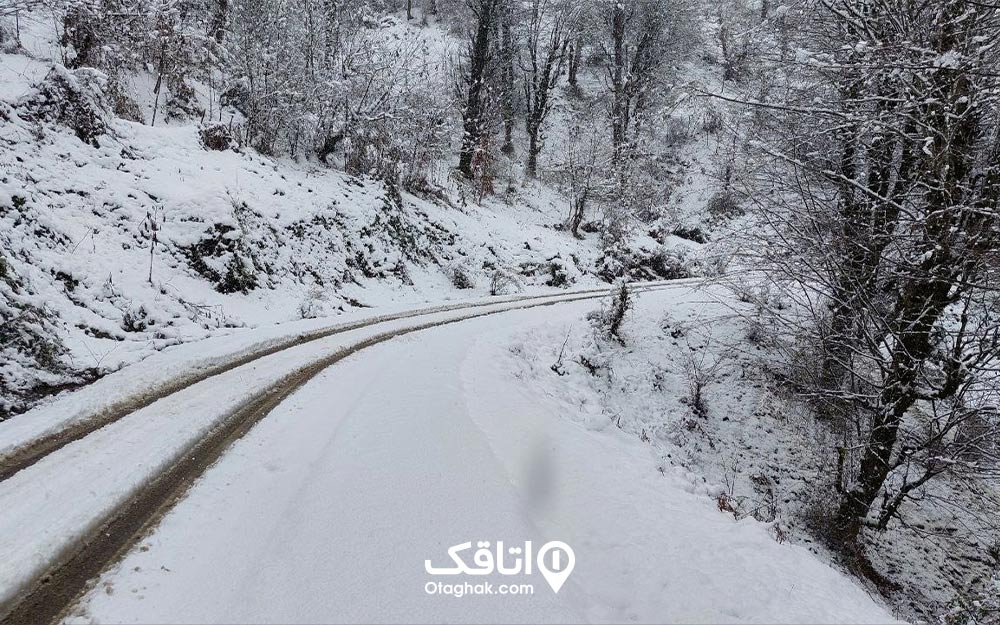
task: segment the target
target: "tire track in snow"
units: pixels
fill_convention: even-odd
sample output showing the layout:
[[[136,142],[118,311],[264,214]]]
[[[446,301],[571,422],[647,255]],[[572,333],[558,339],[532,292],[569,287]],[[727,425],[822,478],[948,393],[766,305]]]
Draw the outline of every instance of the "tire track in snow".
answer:
[[[593,289],[562,295],[527,296],[474,304],[459,304],[384,316],[326,329],[255,352],[193,376],[168,381],[133,404],[125,402],[110,417],[104,416],[99,425],[88,419],[89,429],[77,431],[43,453],[39,451],[23,469],[69,443],[191,385],[279,351],[353,329],[358,329],[388,321],[462,309],[474,310],[499,304],[513,304],[503,309],[474,312],[451,319],[430,321],[373,335],[299,368],[261,390],[237,406],[223,418],[206,437],[196,441],[177,456],[178,460],[157,476],[141,485],[124,504],[109,512],[90,533],[71,545],[49,563],[46,569],[22,587],[0,610],[0,625],[35,624],[58,621],[88,588],[90,581],[126,554],[188,490],[191,486],[231,445],[265,417],[279,404],[324,369],[368,347],[414,332],[476,318],[512,311],[606,297],[610,289]],[[635,292],[690,286],[699,279],[633,286]]]
[[[188,387],[273,354],[335,335],[391,321],[468,308],[477,308],[506,303],[537,300],[561,296],[559,294],[506,297],[475,304],[461,303],[427,308],[379,316],[334,326],[280,340],[276,345],[272,343],[214,365],[167,380],[152,388],[117,401],[92,415],[71,422],[58,429],[12,450],[0,457],[0,482],[29,467],[55,451],[137,411]],[[572,293],[576,295],[596,293],[605,293],[608,289],[591,289]]]

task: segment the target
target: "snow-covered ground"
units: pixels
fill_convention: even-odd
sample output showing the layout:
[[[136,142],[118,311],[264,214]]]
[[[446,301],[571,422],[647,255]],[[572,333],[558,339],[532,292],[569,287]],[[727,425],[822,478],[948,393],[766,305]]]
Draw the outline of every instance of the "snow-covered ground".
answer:
[[[800,546],[777,542],[766,525],[719,512],[711,498],[712,488],[666,467],[648,444],[610,424],[582,426],[579,408],[516,376],[522,357],[510,348],[541,328],[577,325],[594,301],[491,316],[412,334],[359,352],[327,370],[294,394],[211,468],[153,532],[97,584],[68,620],[84,622],[438,622],[443,621],[486,622],[892,622],[894,618],[859,586]],[[518,544],[528,540],[538,545],[550,540],[564,541],[575,551],[575,567],[557,595],[537,575],[444,578],[444,582],[532,583],[534,595],[453,597],[427,594],[425,560],[447,564],[447,548],[467,541]],[[693,305],[704,296],[681,287],[643,296],[642,307],[651,310]]]
[[[203,145],[196,120],[160,119],[155,126],[116,118],[108,109],[99,73],[65,70],[52,16],[39,10],[20,16],[21,53],[0,55],[0,305],[2,316],[26,325],[30,338],[2,341],[0,416],[22,411],[49,394],[108,373],[180,343],[306,317],[332,316],[354,308],[441,301],[460,287],[473,296],[489,294],[499,273],[501,290],[510,293],[546,285],[597,284],[595,264],[601,253],[595,233],[579,241],[556,227],[566,219],[569,203],[557,182],[523,181],[518,160],[507,163],[508,177],[496,196],[481,198],[449,175],[451,161],[439,163],[433,195],[396,197],[378,180],[350,176],[317,162],[266,157],[250,149],[210,150]],[[714,139],[690,142],[675,148],[686,156],[670,167],[671,187],[676,185],[677,220],[688,222],[705,207]],[[41,91],[64,83],[79,91],[106,130],[85,142],[63,120],[35,119]],[[444,57],[457,40],[437,27],[421,28],[391,20],[379,31],[444,72]],[[560,95],[551,130],[553,145],[543,155],[542,168],[555,181],[565,158],[566,106],[596,106],[595,102],[572,102]],[[637,227],[633,242],[647,253],[685,254],[699,245],[672,235],[670,221],[649,228],[658,238]],[[153,76],[139,71],[129,85],[129,96],[151,121]],[[692,132],[700,132],[701,107],[679,112]],[[195,80],[193,88],[209,110],[212,91]]]
[[[893,617],[857,583],[826,564],[831,559],[801,528],[801,513],[831,459],[808,451],[831,446],[827,432],[763,373],[753,332],[733,315],[740,304],[722,290],[641,295],[622,344],[597,337],[584,317],[595,302],[503,314],[424,331],[364,350],[316,377],[235,445],[144,541],[103,577],[69,619],[76,621],[462,621],[887,622]],[[597,277],[603,252],[593,227],[578,241],[561,228],[570,206],[564,168],[581,137],[607,132],[602,77],[584,70],[581,93],[556,89],[537,181],[523,178],[523,150],[498,158],[494,195],[485,197],[451,175],[455,155],[434,164],[430,190],[417,196],[337,170],[344,163],[266,156],[248,148],[208,150],[200,135],[204,121],[223,121],[217,86],[190,80],[210,119],[156,118],[151,67],[132,70],[124,86],[144,123],[114,118],[95,72],[66,70],[55,21],[44,10],[21,14],[21,46],[0,59],[0,456],[130,399],[253,353],[347,323],[451,303],[483,303],[477,312],[506,310],[502,297],[608,286]],[[438,310],[418,318],[389,320],[281,351],[190,386],[58,450],[0,485],[0,604],[255,393],[308,363],[387,331],[460,318],[472,311]],[[720,190],[736,165],[721,158],[734,138],[714,102],[690,93],[725,88],[709,52],[670,71],[667,101],[651,130],[649,171],[656,207],[634,223],[626,248],[696,275],[717,275],[729,261],[712,247],[743,224]],[[445,597],[426,594],[424,559],[442,560],[452,544],[564,540],[576,550],[576,570],[557,596],[535,574],[532,597]],[[448,53],[466,42],[432,21],[423,27],[396,16],[383,19],[377,31],[433,69],[443,90],[452,85]],[[95,138],[79,138],[64,120],[37,119],[39,94],[61,83],[80,91],[106,128]],[[940,570],[952,564],[947,548],[916,550],[888,553],[889,571],[949,599]],[[703,402],[692,397],[691,376],[702,378]],[[586,220],[600,220],[601,202],[592,201]],[[711,19],[703,25],[707,42],[717,38]]]
[[[827,561],[836,560],[822,540],[837,468],[837,450],[842,440],[834,428],[817,418],[807,400],[797,394],[771,341],[772,333],[737,294],[755,288],[748,276],[732,276],[728,286],[717,284],[699,289],[698,294],[663,306],[660,296],[636,294],[637,306],[627,317],[622,330],[623,343],[601,336],[587,320],[556,321],[520,332],[511,345],[511,371],[521,382],[562,403],[564,415],[586,428],[601,430],[613,428],[646,445],[664,469],[687,476],[734,517],[760,519],[776,537],[805,547]],[[996,480],[969,481],[945,479],[927,490],[925,498],[906,507],[909,524],[894,524],[884,533],[873,532],[865,538],[866,555],[896,587],[885,584],[879,589],[906,619],[921,621],[977,612],[970,597],[995,597],[998,536],[992,520],[1000,498]]]
[[[138,398],[170,385],[182,384],[214,369],[235,361],[360,324],[405,317],[463,307],[481,307],[487,310],[496,305],[544,295],[537,294],[482,298],[458,298],[433,305],[415,308],[412,304],[389,304],[379,307],[376,315],[369,309],[351,309],[335,317],[315,318],[262,326],[258,328],[238,328],[229,333],[171,347],[154,353],[146,359],[114,372],[73,392],[65,393],[17,417],[0,422],[0,459],[40,438],[56,433],[123,402],[133,402]],[[555,295],[564,290],[549,288],[540,290]]]
[[[0,483],[0,551],[7,555],[0,563],[0,604],[21,592],[27,583],[63,556],[71,546],[106,522],[107,516],[176,461],[243,402],[313,362],[353,349],[356,345],[390,333],[506,310],[526,304],[515,301],[431,313],[381,322],[325,337],[271,354],[189,386],[108,425],[78,441],[71,442]],[[71,413],[56,411],[52,418],[40,410],[38,415],[25,414],[1,424],[0,437],[8,449],[21,443],[36,421],[58,427],[60,418]],[[535,305],[581,296],[565,295],[533,300],[527,304]],[[71,397],[55,404],[56,408],[73,404]],[[122,396],[111,390],[112,401]]]

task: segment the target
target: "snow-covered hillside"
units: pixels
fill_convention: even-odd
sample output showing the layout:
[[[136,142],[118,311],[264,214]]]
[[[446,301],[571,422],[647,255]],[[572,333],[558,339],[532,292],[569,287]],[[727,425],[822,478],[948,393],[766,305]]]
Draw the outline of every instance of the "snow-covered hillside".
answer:
[[[600,251],[596,234],[577,240],[556,227],[565,220],[567,201],[557,190],[538,183],[514,184],[502,196],[484,197],[447,176],[421,197],[399,192],[376,179],[346,175],[320,163],[263,156],[230,140],[225,128],[181,119],[151,125],[120,119],[112,113],[103,75],[90,69],[68,70],[58,63],[44,12],[23,18],[22,48],[0,62],[0,164],[0,255],[5,326],[0,380],[3,414],[20,411],[45,395],[86,381],[172,345],[249,326],[334,314],[349,308],[434,300],[459,289],[478,295],[512,293],[527,288],[595,284]],[[665,246],[639,232],[636,243],[653,262],[649,274],[679,272],[677,257],[696,244],[668,235]],[[136,74],[131,93],[149,118],[152,114],[150,87]]]
[[[508,374],[560,404],[564,417],[586,429],[626,437],[654,458],[660,472],[686,481],[691,489],[714,503],[721,515],[760,522],[777,542],[798,544],[825,559],[838,560],[823,541],[829,525],[829,500],[822,487],[836,474],[838,433],[822,420],[782,374],[788,369],[774,353],[770,330],[754,313],[754,305],[736,296],[752,280],[734,275],[730,280],[697,286],[663,306],[663,293],[635,293],[617,338],[606,336],[599,321],[611,300],[586,316],[550,322],[521,332],[508,341]],[[990,615],[995,608],[991,602],[1000,579],[995,572],[1000,553],[995,549],[999,536],[988,516],[1000,502],[1000,486],[994,481],[971,482],[945,479],[927,491],[925,502],[907,509],[915,528],[895,527],[866,543],[869,555],[886,577],[866,580],[870,592],[883,594],[901,617],[918,621],[937,617],[960,620],[979,613]],[[924,541],[923,532],[938,534],[934,541]]]

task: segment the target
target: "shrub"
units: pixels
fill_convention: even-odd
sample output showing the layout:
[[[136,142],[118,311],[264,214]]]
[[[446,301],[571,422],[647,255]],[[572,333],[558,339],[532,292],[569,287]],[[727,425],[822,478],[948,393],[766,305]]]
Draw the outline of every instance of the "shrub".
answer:
[[[202,127],[199,132],[202,143],[206,149],[216,151],[225,151],[233,148],[236,144],[229,127],[221,123],[218,123]]]
[[[707,385],[717,380],[719,371],[723,365],[724,360],[710,357],[708,347],[693,347],[689,344],[684,356],[683,364],[688,386],[688,395],[685,402],[689,405],[694,416],[705,419],[708,415],[708,407],[705,395]]]
[[[515,276],[511,273],[503,269],[496,269],[491,276],[490,285],[490,294],[494,296],[508,294],[514,290],[520,291],[520,286]]]
[[[28,95],[19,105],[22,110],[22,117],[31,121],[56,123],[71,128],[80,140],[98,147],[97,137],[105,134],[108,128],[109,106],[103,93],[108,79],[102,72],[88,68],[70,70],[60,65],[55,65],[37,86],[32,94]]]
[[[574,280],[570,273],[568,266],[562,259],[557,257],[549,261],[547,266],[548,268],[549,278],[545,284],[554,287],[563,287],[572,284]]]
[[[17,54],[22,52],[22,47],[15,31],[6,24],[0,21],[0,53],[9,54]]]
[[[601,310],[592,312],[588,316],[597,332],[607,339],[612,339],[624,345],[625,341],[621,335],[621,329],[628,312],[633,308],[633,296],[626,281],[621,281],[612,288],[611,299],[607,307],[603,306]]]
[[[707,109],[705,112],[702,123],[702,129],[709,134],[715,134],[723,129],[723,121],[722,114],[718,111],[714,109]]]
[[[11,414],[25,409],[50,389],[72,380],[78,373],[73,372],[66,357],[68,352],[60,337],[60,324],[57,315],[43,304],[39,304],[5,258],[0,255],[0,421]]]
[[[723,219],[735,217],[743,214],[743,210],[738,200],[734,194],[728,191],[722,191],[713,195],[707,203],[706,208],[711,217],[717,219]]]
[[[326,303],[326,295],[324,290],[318,286],[312,287],[299,305],[299,314],[302,319],[310,319],[319,317],[323,314]]]
[[[662,124],[659,130],[665,144],[670,146],[681,145],[689,141],[692,137],[692,130],[690,122],[686,119],[670,117]]]
[[[449,268],[447,272],[454,287],[462,290],[475,288],[475,283],[473,279],[463,267],[456,265],[454,265]]]
[[[673,235],[696,243],[703,244],[707,243],[708,239],[707,237],[700,227],[692,227],[678,226],[671,231]]]
[[[246,293],[258,287],[258,281],[252,261],[245,258],[240,254],[234,253],[226,264],[226,272],[222,279],[216,286],[216,290],[225,294],[240,292]]]
[[[687,268],[683,254],[677,251],[660,248],[652,250],[642,247],[634,249],[622,244],[607,247],[597,262],[597,275],[609,283],[618,279],[625,278],[636,281],[659,279],[676,279],[690,277],[690,272]]]
[[[127,332],[142,332],[146,330],[151,323],[149,319],[148,314],[144,307],[142,305],[137,309],[130,307],[124,311],[121,325],[123,330]]]

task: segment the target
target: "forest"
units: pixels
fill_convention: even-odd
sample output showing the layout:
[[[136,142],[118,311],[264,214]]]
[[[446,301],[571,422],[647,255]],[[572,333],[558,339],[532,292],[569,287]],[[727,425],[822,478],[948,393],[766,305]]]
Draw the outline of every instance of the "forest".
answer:
[[[573,284],[613,289],[610,307],[592,320],[610,346],[628,343],[619,330],[628,325],[630,285],[694,277],[723,290],[741,329],[736,351],[754,353],[770,393],[793,401],[823,438],[807,453],[823,460],[804,500],[793,505],[781,540],[804,542],[882,596],[901,618],[954,623],[1000,623],[1000,207],[1000,4],[970,0],[0,0],[0,153],[0,355],[0,424],[160,349],[268,320],[309,319],[395,300],[399,288],[418,299],[453,290],[496,297],[535,287],[566,288]],[[697,424],[717,413],[703,403],[713,371],[686,360],[687,404]],[[717,508],[738,518],[758,515],[721,493]],[[609,375],[590,360],[579,360],[592,376]],[[118,181],[123,171],[158,188]],[[208,177],[218,161],[220,183],[209,189]],[[111,277],[122,266],[134,267],[133,278]],[[69,187],[55,188],[64,167]]]

